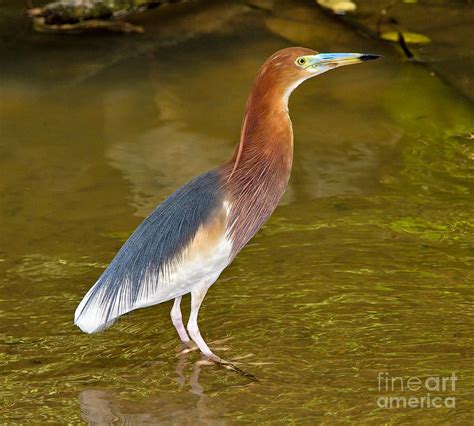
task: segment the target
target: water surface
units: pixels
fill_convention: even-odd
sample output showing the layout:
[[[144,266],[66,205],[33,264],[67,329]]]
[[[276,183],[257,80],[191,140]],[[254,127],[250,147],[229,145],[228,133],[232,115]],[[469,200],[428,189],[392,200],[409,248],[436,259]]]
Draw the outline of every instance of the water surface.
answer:
[[[132,313],[102,334],[84,335],[71,323],[75,307],[143,217],[172,191],[192,177],[228,159],[237,142],[246,96],[259,66],[273,51],[296,43],[273,30],[295,26],[283,13],[273,15],[238,3],[225,7],[210,3],[197,16],[178,5],[177,12],[157,11],[141,19],[151,28],[143,38],[97,35],[80,38],[33,34],[25,22],[15,38],[5,29],[2,45],[0,148],[1,190],[0,359],[0,418],[5,422],[113,422],[181,424],[284,423],[471,423],[474,410],[472,281],[474,261],[473,227],[474,153],[472,103],[424,66],[407,62],[391,47],[356,33],[324,15],[307,13],[316,22],[319,36],[305,34],[308,46],[327,51],[364,51],[384,54],[384,60],[337,70],[304,83],[291,98],[290,109],[295,135],[294,167],[288,193],[271,219],[212,287],[201,310],[201,331],[215,352],[256,376],[258,382],[211,365],[202,365],[196,352],[183,355],[169,317],[170,303]],[[457,374],[456,408],[387,410],[376,406],[378,373],[407,377]],[[7,17],[15,16],[16,7],[3,8]]]

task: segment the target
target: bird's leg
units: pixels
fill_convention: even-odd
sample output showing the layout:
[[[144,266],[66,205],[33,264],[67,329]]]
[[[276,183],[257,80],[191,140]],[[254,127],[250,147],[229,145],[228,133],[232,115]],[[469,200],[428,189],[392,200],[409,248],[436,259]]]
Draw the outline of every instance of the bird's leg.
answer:
[[[182,342],[188,346],[192,345],[189,337],[185,327],[182,320],[182,316],[180,306],[181,300],[181,296],[176,298],[175,298],[173,306],[170,313],[172,322],[177,331],[178,334]]]
[[[209,360],[214,362],[229,370],[236,372],[253,381],[259,381],[253,374],[245,372],[231,363],[215,355],[210,349],[202,337],[199,330],[197,320],[200,307],[209,287],[201,285],[196,287],[191,293],[191,311],[187,327],[187,329],[191,338],[197,345],[200,350]]]
[[[197,321],[198,317],[199,310],[203,300],[207,292],[208,288],[207,286],[197,286],[191,293],[191,311],[189,319],[187,326],[188,331],[191,338],[197,345],[202,353],[209,359],[218,363],[222,361],[218,356],[214,355],[202,337],[200,333]]]

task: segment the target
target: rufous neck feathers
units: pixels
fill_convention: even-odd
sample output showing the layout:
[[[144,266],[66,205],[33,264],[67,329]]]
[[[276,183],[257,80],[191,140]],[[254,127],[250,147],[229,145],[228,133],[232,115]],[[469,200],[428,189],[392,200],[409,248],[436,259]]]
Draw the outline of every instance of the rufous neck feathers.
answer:
[[[258,163],[276,162],[288,172],[292,161],[293,136],[292,125],[288,113],[288,98],[294,88],[298,84],[271,79],[271,71],[263,66],[255,81],[247,103],[241,131],[240,142],[232,160],[234,173],[240,168],[254,167],[259,170]]]

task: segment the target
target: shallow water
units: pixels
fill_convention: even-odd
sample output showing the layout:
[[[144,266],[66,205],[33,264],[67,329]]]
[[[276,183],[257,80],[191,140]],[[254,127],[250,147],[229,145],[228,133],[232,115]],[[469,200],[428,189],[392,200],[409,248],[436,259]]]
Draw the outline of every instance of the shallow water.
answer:
[[[306,43],[320,50],[382,52],[385,60],[337,70],[306,83],[293,94],[289,105],[295,133],[294,167],[288,192],[274,215],[211,289],[201,310],[201,331],[215,352],[256,376],[257,381],[212,365],[202,365],[196,352],[183,355],[169,317],[170,303],[134,312],[100,335],[84,335],[71,323],[75,307],[133,229],[152,208],[186,180],[228,159],[238,139],[241,119],[250,84],[260,64],[271,52],[294,43],[270,31],[277,21],[282,29],[286,14],[275,16],[240,5],[209,5],[196,20],[179,5],[177,17],[171,19],[169,10],[153,12],[144,21],[164,23],[152,28],[142,39],[119,36],[58,37],[31,33],[25,23],[15,39],[5,32],[2,44],[3,71],[0,134],[1,204],[0,289],[0,371],[3,377],[0,393],[0,418],[4,422],[113,422],[182,424],[283,423],[381,423],[470,424],[474,419],[473,323],[474,209],[474,178],[473,105],[422,65],[402,61],[395,49],[356,33],[323,15],[307,15],[318,21],[318,38]],[[378,375],[385,371],[392,377],[458,376],[456,390],[430,394],[456,397],[456,408],[379,408],[376,400],[382,396],[424,396],[427,392],[388,392],[378,389]]]

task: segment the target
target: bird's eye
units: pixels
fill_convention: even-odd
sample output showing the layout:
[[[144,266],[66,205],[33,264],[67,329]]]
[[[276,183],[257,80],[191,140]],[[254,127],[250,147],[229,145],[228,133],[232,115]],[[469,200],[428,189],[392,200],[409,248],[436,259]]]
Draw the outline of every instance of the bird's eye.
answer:
[[[306,63],[306,59],[304,58],[299,58],[297,61],[298,64],[300,65],[304,65]]]

